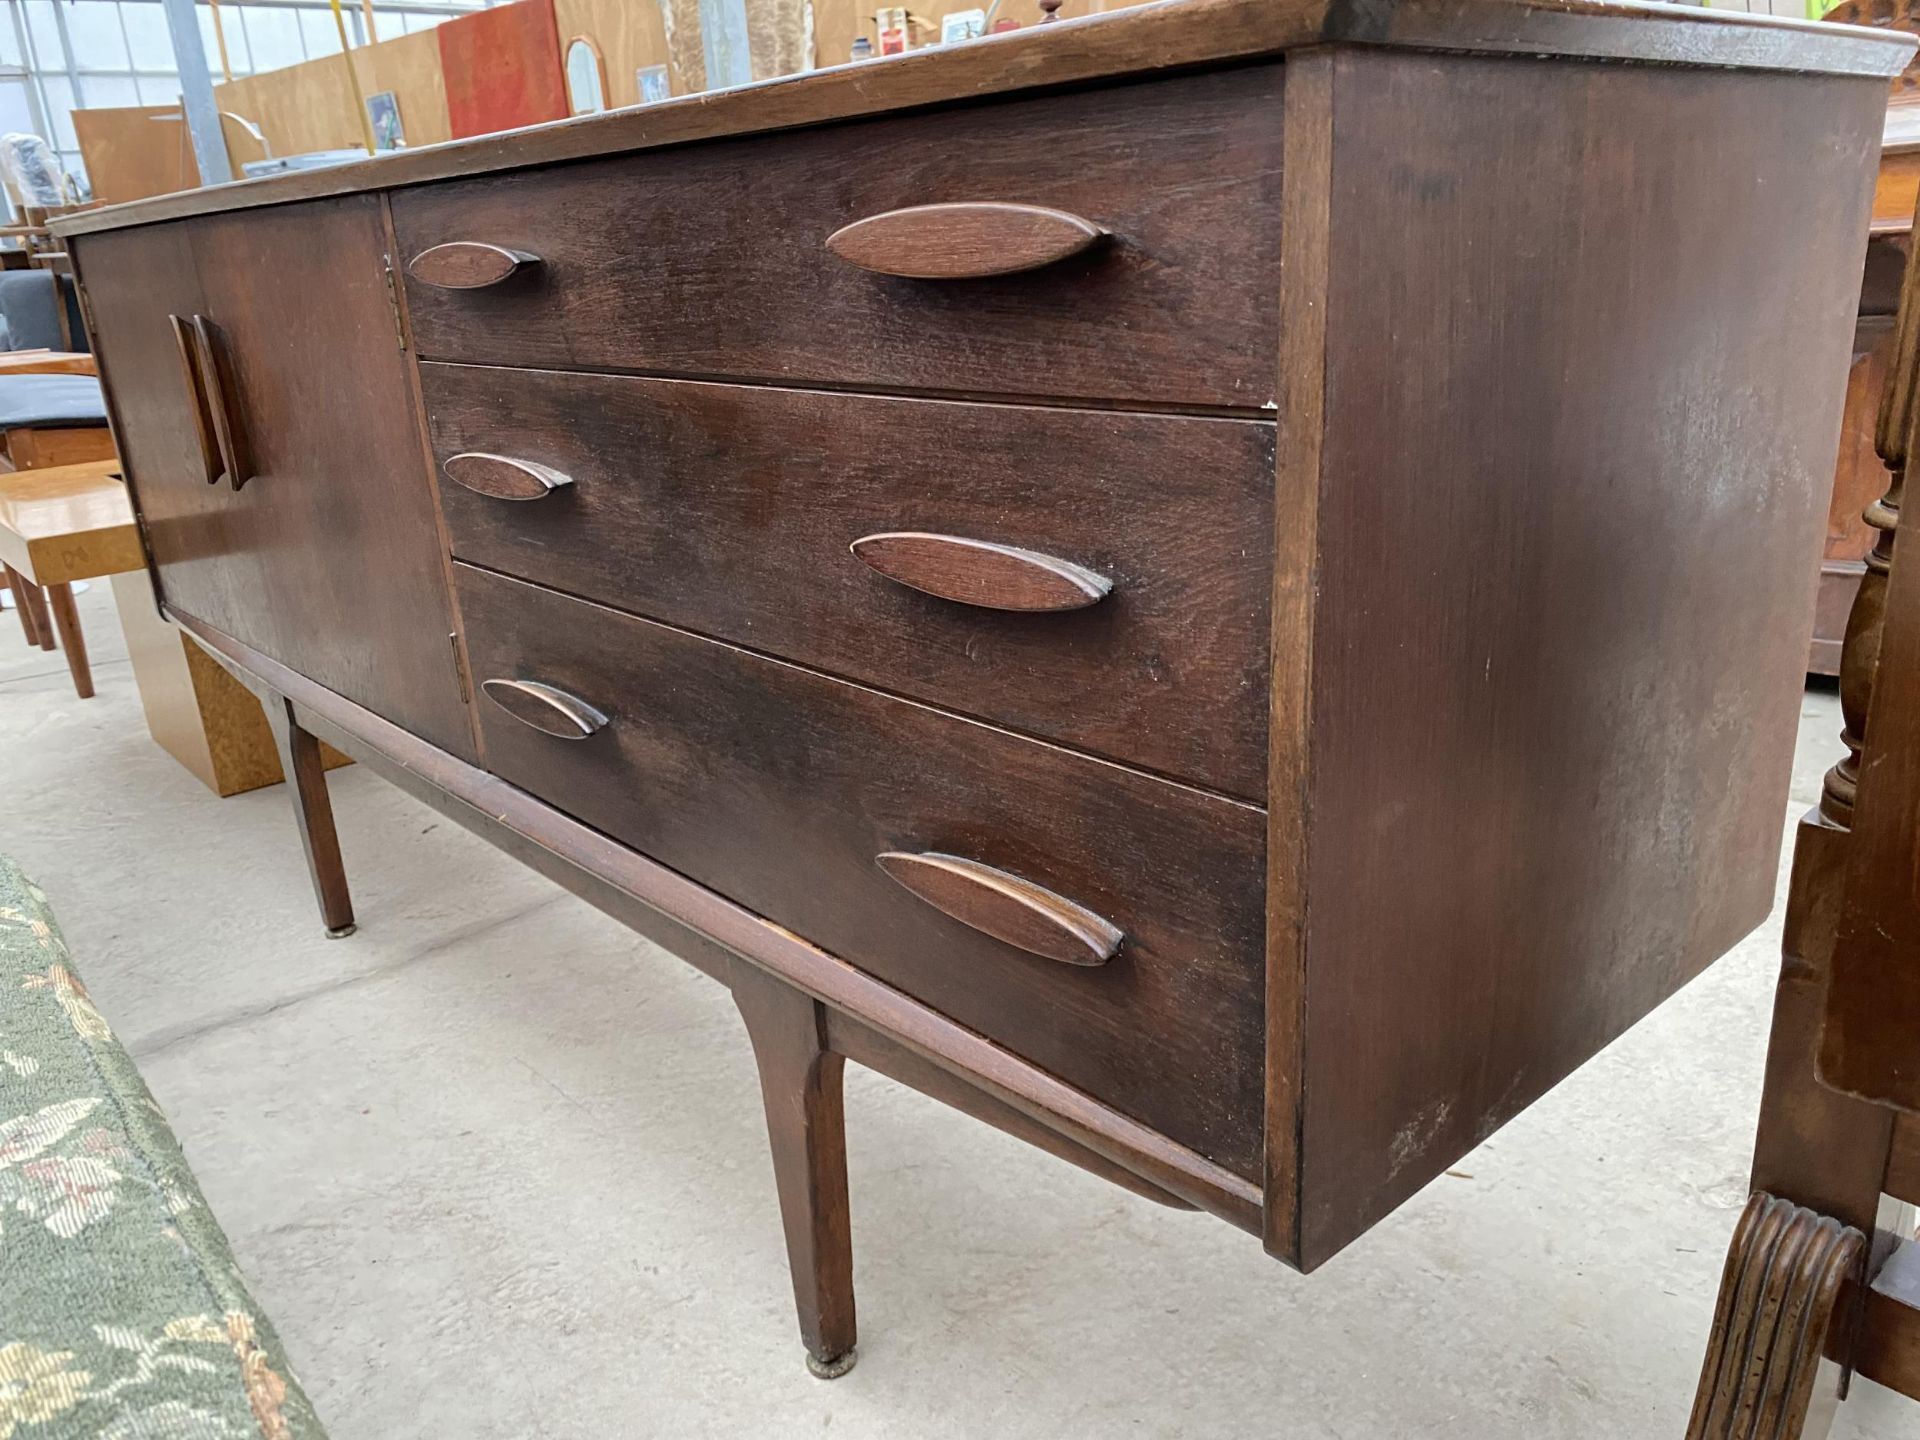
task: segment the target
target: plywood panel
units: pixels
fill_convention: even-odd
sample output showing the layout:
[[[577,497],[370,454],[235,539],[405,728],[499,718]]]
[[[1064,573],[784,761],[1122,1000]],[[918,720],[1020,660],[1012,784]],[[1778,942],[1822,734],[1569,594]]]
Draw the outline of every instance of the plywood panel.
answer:
[[[439,46],[453,137],[460,138],[487,134],[566,117],[568,110],[553,0],[516,0],[510,4],[459,16],[433,30]]]
[[[214,86],[219,108],[247,119],[261,129],[273,155],[282,156],[319,150],[357,148],[364,142],[359,109],[365,97],[356,91],[344,57],[333,55]],[[436,31],[423,31],[355,49],[353,57],[361,89],[369,94],[392,90],[398,102],[403,127],[409,147],[436,143],[452,138]]]
[[[607,97],[610,108],[631,105],[640,102],[636,72],[646,66],[667,65],[671,83],[677,73],[669,52],[665,15],[660,0],[553,0],[556,25],[562,56],[573,38],[583,36],[593,41],[604,58],[607,75]],[[692,38],[696,48],[699,42],[697,29]],[[676,82],[673,93],[684,93]]]
[[[72,121],[95,198],[106,203],[118,203],[183,189],[197,183],[197,174],[186,160],[183,122],[178,105],[85,109],[72,112]]]

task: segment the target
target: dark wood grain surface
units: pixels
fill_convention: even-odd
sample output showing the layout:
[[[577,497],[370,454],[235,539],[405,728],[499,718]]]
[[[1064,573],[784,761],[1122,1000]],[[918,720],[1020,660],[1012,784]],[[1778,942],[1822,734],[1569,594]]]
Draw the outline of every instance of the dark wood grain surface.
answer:
[[[445,290],[407,278],[413,336],[422,357],[499,364],[599,368],[981,394],[1018,394],[1251,408],[1273,401],[1281,67],[1265,66],[981,108],[968,117],[965,144],[954,145],[952,116],[920,116],[398,192],[392,199],[397,239],[408,256],[454,241],[477,241],[539,256],[539,263],[487,289]],[[873,274],[830,253],[826,242],[846,225],[900,207],[982,198],[1066,209],[1111,232],[1097,247],[1034,271],[994,278],[928,280]]]
[[[116,407],[117,433],[166,601],[459,754],[473,753],[451,645],[452,625],[428,478],[423,471],[418,425],[385,285],[379,199],[368,195],[258,215],[217,216],[150,235],[105,235],[91,242],[83,273]],[[246,489],[209,484],[190,394],[169,315],[199,315],[217,335],[219,374],[203,376],[222,446],[245,458]]]
[[[1082,84],[1105,78],[1278,56],[1288,49],[1343,41],[1453,51],[1862,74],[1888,81],[1908,63],[1914,42],[1906,35],[1696,7],[1618,3],[1613,0],[1381,0],[1363,6],[1326,0],[1163,0],[1112,12],[849,65],[461,142],[399,151],[366,162],[166,195],[56,220],[53,233],[65,236],[218,210],[288,203],[297,200],[837,121],[857,116]]]
[[[479,711],[490,770],[829,950],[1238,1174],[1257,1175],[1260,1150],[1261,888],[1263,813],[462,565],[456,572],[475,674],[541,680],[588,700],[612,716],[606,731],[578,743],[547,737],[484,705]],[[1096,969],[1026,954],[945,916],[888,879],[875,857],[898,850],[961,855],[1002,869],[1087,907],[1126,933],[1120,953]]]
[[[180,624],[226,666],[253,677],[294,702],[299,723],[422,802],[715,978],[726,979],[733,955],[744,955],[829,1005],[852,1029],[829,1024],[839,1051],[866,1064],[873,1034],[917,1062],[898,1067],[884,1054],[876,1067],[951,1103],[972,1090],[988,1103],[964,1109],[1043,1146],[1036,1129],[1058,1136],[1074,1163],[1122,1167],[1147,1185],[1251,1232],[1259,1228],[1259,1188],[815,946],[809,942],[313,682],[189,616]],[[935,1067],[950,1077],[943,1087],[927,1078]]]
[[[1326,370],[1313,665],[1303,1175],[1304,1262],[1321,1260],[1482,1139],[1735,942],[1771,906],[1811,615],[1811,587],[1838,432],[1884,94],[1868,81],[1736,75],[1348,51],[1333,73]],[[1391,235],[1392,260],[1360,238]]]
[[[1266,634],[1273,428],[1254,422],[872,398],[779,389],[430,365],[421,366],[436,456],[472,451],[512,454],[571,475],[574,483],[532,503],[503,502],[448,484],[440,488],[456,555],[483,565],[1242,796],[1261,797],[1265,759]],[[874,572],[848,549],[860,537],[903,529],[949,532],[1045,553],[1111,578],[1113,591],[1084,610],[1030,614],[1006,613],[919,593]]]

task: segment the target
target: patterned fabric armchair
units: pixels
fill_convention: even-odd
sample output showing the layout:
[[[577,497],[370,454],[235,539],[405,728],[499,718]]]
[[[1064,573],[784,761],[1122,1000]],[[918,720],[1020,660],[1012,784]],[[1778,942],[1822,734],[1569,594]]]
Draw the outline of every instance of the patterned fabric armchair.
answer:
[[[43,894],[9,862],[0,858],[0,1440],[314,1440],[324,1432],[285,1362],[277,1339],[238,1275],[226,1238],[206,1206],[163,1115],[76,974]]]

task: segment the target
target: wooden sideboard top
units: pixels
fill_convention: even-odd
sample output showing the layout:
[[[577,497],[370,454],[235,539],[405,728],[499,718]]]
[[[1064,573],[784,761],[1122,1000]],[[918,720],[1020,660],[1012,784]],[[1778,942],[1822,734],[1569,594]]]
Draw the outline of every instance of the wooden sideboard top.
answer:
[[[1326,43],[1858,75],[1887,81],[1905,67],[1917,42],[1904,33],[1682,6],[1617,3],[1613,0],[1160,0],[1139,6],[883,59],[866,61],[504,133],[398,152],[342,166],[185,191],[72,215],[51,225],[61,237],[187,217],[812,125],[998,95],[1275,56],[1290,49]]]

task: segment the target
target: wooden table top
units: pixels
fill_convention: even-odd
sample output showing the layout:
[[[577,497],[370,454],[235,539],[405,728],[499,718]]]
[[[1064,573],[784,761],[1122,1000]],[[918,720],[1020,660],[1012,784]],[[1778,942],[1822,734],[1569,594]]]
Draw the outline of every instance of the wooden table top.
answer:
[[[0,375],[35,374],[95,375],[96,371],[94,355],[86,352],[70,352],[41,348],[0,353]]]
[[[49,585],[140,569],[145,562],[130,502],[114,460],[0,474],[0,559],[38,584]]]

